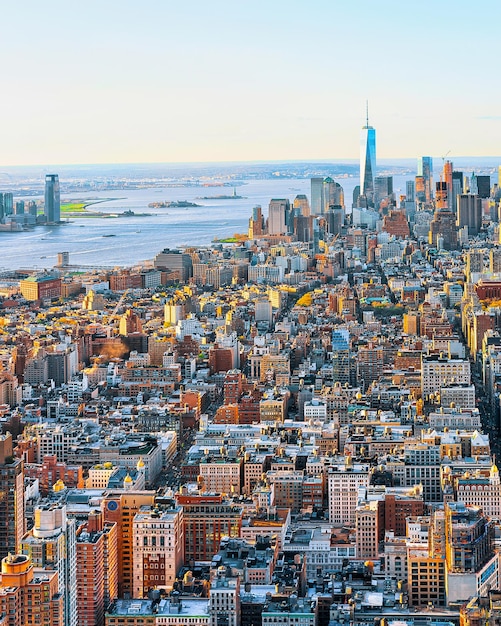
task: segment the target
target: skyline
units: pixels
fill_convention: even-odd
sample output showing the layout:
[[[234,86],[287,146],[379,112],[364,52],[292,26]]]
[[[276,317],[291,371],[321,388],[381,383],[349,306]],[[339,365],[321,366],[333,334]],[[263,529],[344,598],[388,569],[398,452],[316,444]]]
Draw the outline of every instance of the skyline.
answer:
[[[0,48],[9,62],[5,66],[3,115],[4,119],[1,166],[41,163],[168,163],[356,159],[359,133],[365,121],[365,103],[369,99],[370,123],[378,132],[378,155],[381,159],[447,153],[473,156],[498,156],[501,119],[495,105],[501,93],[496,77],[496,44],[483,19],[471,20],[471,3],[446,1],[437,6],[430,0],[422,3],[416,12],[393,0],[373,4],[363,0],[354,7],[318,0],[308,5],[277,0],[270,6],[262,0],[245,7],[223,0],[206,5],[196,0],[188,6],[173,6],[153,0],[139,13],[135,3],[110,1],[103,5],[91,0],[83,13],[57,0],[51,3],[51,10],[30,0],[20,8],[11,4],[5,10],[5,23],[20,24],[20,29],[6,29]],[[483,2],[482,12],[493,24],[501,13],[498,3]]]

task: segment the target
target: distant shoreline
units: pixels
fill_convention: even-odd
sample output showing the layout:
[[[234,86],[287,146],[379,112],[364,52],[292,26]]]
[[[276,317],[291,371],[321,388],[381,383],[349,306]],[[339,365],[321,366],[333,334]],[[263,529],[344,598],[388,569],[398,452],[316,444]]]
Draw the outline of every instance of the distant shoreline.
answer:
[[[61,218],[66,217],[82,218],[97,217],[104,217],[110,214],[99,211],[89,211],[88,208],[95,205],[118,200],[126,200],[126,197],[117,197],[115,198],[111,198],[97,199],[79,202],[72,201],[68,202],[63,202],[61,205]]]

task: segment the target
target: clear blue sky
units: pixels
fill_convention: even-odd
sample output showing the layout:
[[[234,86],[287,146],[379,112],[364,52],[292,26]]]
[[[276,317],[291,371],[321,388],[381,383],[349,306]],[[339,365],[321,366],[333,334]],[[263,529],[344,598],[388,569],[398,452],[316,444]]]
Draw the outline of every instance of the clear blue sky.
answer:
[[[461,0],[209,0],[86,0],[81,2],[28,0],[5,3],[2,13],[2,100],[1,165],[43,163],[157,162],[357,158],[359,131],[364,119],[365,100],[369,98],[371,123],[377,128],[378,157],[413,157],[420,154],[493,156],[501,154],[501,86],[499,61],[501,2],[492,0],[474,3]]]

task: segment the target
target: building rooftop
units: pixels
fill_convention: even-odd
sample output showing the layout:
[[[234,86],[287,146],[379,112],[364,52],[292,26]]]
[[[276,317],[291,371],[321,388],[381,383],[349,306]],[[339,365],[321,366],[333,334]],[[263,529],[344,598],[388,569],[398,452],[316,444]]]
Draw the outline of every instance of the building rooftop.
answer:
[[[115,601],[106,614],[112,616],[123,616],[125,617],[134,615],[141,616],[150,616],[175,615],[189,617],[204,617],[208,616],[208,600],[192,599],[176,601],[172,599],[163,599],[158,602],[150,600],[132,599],[134,600],[119,600]]]

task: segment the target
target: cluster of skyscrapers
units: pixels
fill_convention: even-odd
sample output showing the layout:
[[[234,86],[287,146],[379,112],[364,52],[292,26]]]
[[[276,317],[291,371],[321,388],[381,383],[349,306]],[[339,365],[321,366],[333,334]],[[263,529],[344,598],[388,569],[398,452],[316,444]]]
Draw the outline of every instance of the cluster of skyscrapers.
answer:
[[[45,176],[44,207],[43,215],[38,215],[38,206],[37,201],[33,200],[26,201],[22,200],[14,202],[13,192],[8,192],[0,193],[0,223],[10,228],[16,227],[20,229],[22,226],[33,225],[40,223],[48,223],[53,224],[59,222],[61,214],[60,207],[60,195],[59,178],[57,174],[49,174]]]
[[[439,626],[497,626],[501,621],[501,480],[495,457],[500,454],[501,406],[501,193],[488,176],[464,175],[446,159],[436,182],[431,157],[422,157],[402,196],[395,199],[392,176],[376,176],[376,136],[367,119],[362,131],[360,179],[349,214],[342,186],[328,176],[311,179],[311,197],[272,198],[266,219],[260,207],[252,209],[248,235],[234,244],[166,249],[143,267],[71,271],[68,253],[61,252],[55,273],[19,274],[0,292],[0,306],[8,310],[0,325],[0,626]],[[60,221],[59,180],[46,175],[44,224]],[[0,199],[14,217],[18,210],[6,193]]]

